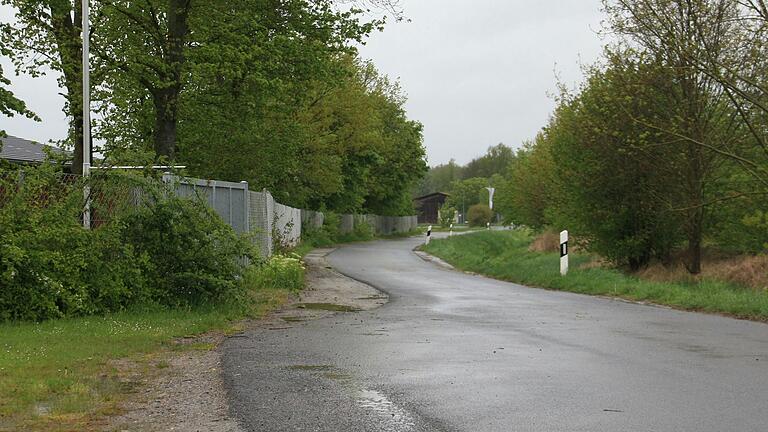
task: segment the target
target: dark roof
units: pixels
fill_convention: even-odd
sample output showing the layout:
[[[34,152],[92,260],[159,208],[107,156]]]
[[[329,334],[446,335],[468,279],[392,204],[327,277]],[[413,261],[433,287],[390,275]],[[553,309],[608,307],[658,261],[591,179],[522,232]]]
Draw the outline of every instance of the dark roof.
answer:
[[[443,192],[434,192],[420,197],[414,198],[415,201],[418,201],[438,196],[442,196],[447,197],[451,195]]]
[[[53,152],[58,153],[64,152],[64,150],[13,136],[8,135],[5,137],[0,137],[2,144],[0,151],[0,159],[6,159],[14,162],[33,163],[37,163],[45,161],[47,157],[44,148],[50,148]]]

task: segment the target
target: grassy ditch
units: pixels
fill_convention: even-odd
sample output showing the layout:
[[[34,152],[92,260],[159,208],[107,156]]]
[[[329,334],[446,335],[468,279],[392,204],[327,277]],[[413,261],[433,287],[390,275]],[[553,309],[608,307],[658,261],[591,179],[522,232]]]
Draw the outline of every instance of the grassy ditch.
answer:
[[[697,281],[659,282],[643,280],[614,269],[593,265],[594,258],[586,254],[571,253],[571,270],[565,278],[559,275],[559,254],[547,252],[531,252],[529,247],[534,239],[530,232],[522,230],[511,231],[481,232],[471,235],[432,241],[424,250],[446,261],[460,269],[475,272],[499,279],[527,285],[586,294],[614,296],[637,301],[647,301],[686,310],[726,314],[741,318],[768,321],[768,291],[739,286],[735,284],[706,278]]]
[[[145,368],[162,368],[162,363],[152,363],[153,355],[164,350],[176,350],[181,345],[174,343],[178,338],[196,336],[213,330],[225,332],[236,329],[236,321],[246,318],[258,318],[285,303],[292,293],[304,287],[303,270],[297,259],[278,257],[246,272],[241,282],[243,286],[242,295],[236,301],[202,307],[177,309],[146,307],[109,315],[44,321],[40,323],[10,323],[0,325],[0,431],[25,430],[36,431],[67,431],[98,430],[96,420],[103,416],[117,413],[120,401],[135,390],[136,382],[130,380],[120,366],[122,359],[127,359]],[[191,344],[183,349],[212,349]]]

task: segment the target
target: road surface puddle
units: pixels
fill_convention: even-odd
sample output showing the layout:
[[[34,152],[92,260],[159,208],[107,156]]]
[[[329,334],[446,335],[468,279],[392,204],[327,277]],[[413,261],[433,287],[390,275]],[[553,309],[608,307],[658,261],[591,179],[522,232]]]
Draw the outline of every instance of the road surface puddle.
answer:
[[[391,432],[412,431],[415,426],[415,422],[407,412],[401,408],[397,406],[384,395],[377,391],[364,389],[358,392],[357,396],[358,398],[357,403],[361,407],[372,411],[380,416],[384,422],[385,428],[381,430]]]
[[[358,312],[362,310],[353,306],[330,303],[298,303],[295,307],[300,309],[317,310],[336,312]]]

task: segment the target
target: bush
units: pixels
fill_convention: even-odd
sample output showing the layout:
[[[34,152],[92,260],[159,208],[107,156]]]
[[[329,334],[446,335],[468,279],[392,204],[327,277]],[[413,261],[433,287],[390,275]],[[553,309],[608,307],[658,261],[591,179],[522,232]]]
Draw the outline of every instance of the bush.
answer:
[[[360,220],[356,220],[353,229],[352,234],[356,240],[360,241],[373,239],[375,235],[374,230],[370,223],[366,221]]]
[[[486,224],[491,222],[493,216],[493,212],[488,205],[482,204],[477,204],[470,207],[468,211],[468,219],[470,226],[486,226]]]
[[[301,240],[302,244],[314,247],[325,247],[334,245],[338,242],[340,219],[337,213],[325,211],[322,226],[316,227],[310,224],[302,224],[302,236]]]
[[[448,204],[444,204],[439,211],[440,221],[440,225],[445,228],[449,227],[454,222],[456,215],[456,209]]]
[[[121,241],[119,230],[109,227],[87,230],[83,229],[79,217],[83,207],[82,180],[76,179],[68,184],[50,167],[26,170],[20,183],[22,173],[4,171],[0,177],[0,190],[2,194],[0,205],[0,301],[0,320],[40,320],[50,318],[98,313],[120,309],[142,297],[146,286],[140,269],[144,259],[135,253],[133,247]]]
[[[121,222],[124,242],[132,246],[136,254],[145,257],[143,271],[152,288],[150,294],[151,300],[167,305],[188,305],[219,300],[237,289],[237,280],[242,274],[241,259],[257,256],[250,243],[238,235],[209,207],[199,199],[180,198],[171,193],[158,193],[150,205],[144,206],[126,216]]]
[[[131,188],[140,185],[148,198],[141,206],[111,214],[109,221],[89,230],[82,229],[80,216],[84,203],[82,178],[63,176],[47,165],[37,168],[25,168],[24,173],[9,171],[0,172],[0,320],[41,320],[118,311],[138,303],[153,302],[165,305],[187,305],[217,300],[238,289],[237,279],[242,275],[241,258],[253,256],[250,244],[241,238],[201,201],[178,198],[161,185],[148,180],[110,175],[109,181],[123,182]],[[94,207],[94,216],[107,210]]]
[[[304,267],[298,255],[294,254],[286,255],[275,255],[261,264],[251,266],[245,273],[243,281],[243,285],[247,290],[270,289],[282,289],[297,292],[304,288]]]

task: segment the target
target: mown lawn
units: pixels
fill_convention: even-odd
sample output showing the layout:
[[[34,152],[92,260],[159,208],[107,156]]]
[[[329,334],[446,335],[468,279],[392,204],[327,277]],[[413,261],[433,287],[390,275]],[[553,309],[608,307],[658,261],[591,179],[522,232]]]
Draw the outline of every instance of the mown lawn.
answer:
[[[686,310],[726,314],[741,318],[768,321],[768,292],[746,288],[714,280],[702,280],[698,282],[682,282],[670,283],[645,281],[611,268],[582,266],[591,262],[593,258],[586,254],[570,253],[570,273],[563,278],[559,273],[559,254],[530,252],[528,248],[534,236],[527,230],[482,232],[433,241],[424,250],[445,260],[459,269],[475,272],[499,279],[532,286],[593,295],[605,295],[640,301],[646,301]]]
[[[0,431],[74,431],[93,430],[97,425],[93,422],[101,416],[116,413],[118,402],[133,391],[135,386],[116,365],[116,360],[127,359],[143,368],[163,368],[162,363],[153,363],[153,354],[169,349],[179,349],[174,340],[215,330],[229,331],[236,321],[248,317],[258,318],[285,303],[294,289],[259,289],[252,293],[252,303],[247,308],[240,305],[221,305],[183,310],[144,309],[104,316],[56,320],[39,323],[0,324]],[[194,344],[184,349],[197,349]]]

